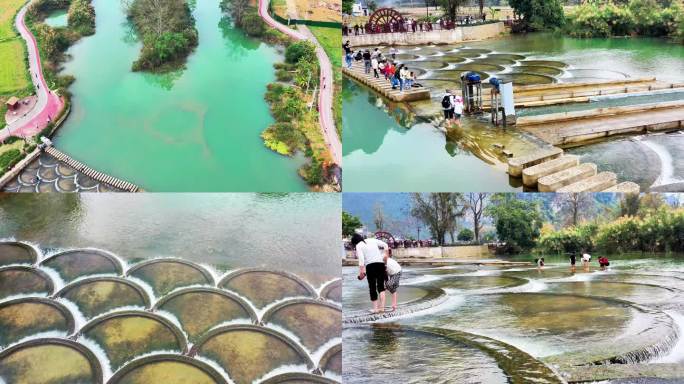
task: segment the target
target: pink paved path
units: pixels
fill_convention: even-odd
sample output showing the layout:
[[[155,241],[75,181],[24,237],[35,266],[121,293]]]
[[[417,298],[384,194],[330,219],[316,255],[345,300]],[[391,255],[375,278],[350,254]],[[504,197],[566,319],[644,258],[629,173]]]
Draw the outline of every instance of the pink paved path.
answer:
[[[48,119],[53,120],[64,106],[63,100],[53,92],[49,90],[42,71],[41,60],[35,38],[25,24],[24,17],[31,2],[28,2],[18,13],[15,23],[17,29],[27,44],[29,63],[29,71],[38,97],[38,101],[33,109],[24,116],[18,119],[4,129],[0,131],[0,141],[10,136],[30,137],[36,135],[48,125]]]
[[[311,40],[317,47],[316,52],[321,70],[321,77],[320,81],[321,87],[318,103],[319,107],[319,123],[325,140],[330,150],[333,160],[338,166],[342,167],[342,145],[336,130],[332,111],[333,99],[333,75],[331,62],[323,49],[310,31],[304,26],[302,29],[304,33],[299,32],[279,23],[272,18],[268,12],[269,0],[259,0],[259,13],[266,23],[291,37],[300,40]]]

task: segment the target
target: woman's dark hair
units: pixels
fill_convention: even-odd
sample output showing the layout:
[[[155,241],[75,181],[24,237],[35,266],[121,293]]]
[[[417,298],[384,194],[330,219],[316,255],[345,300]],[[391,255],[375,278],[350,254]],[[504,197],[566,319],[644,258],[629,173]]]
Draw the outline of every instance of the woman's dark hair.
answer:
[[[363,242],[365,243],[364,237],[361,235],[357,233],[354,233],[352,237],[351,242],[354,247],[356,247],[357,244],[361,242]]]

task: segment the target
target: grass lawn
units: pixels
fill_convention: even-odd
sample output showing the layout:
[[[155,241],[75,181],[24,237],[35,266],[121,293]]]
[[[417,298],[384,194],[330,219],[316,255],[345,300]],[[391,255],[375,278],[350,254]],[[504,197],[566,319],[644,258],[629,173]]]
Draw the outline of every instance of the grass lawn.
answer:
[[[0,144],[0,155],[13,149],[19,150],[19,151],[23,150],[26,141],[20,140],[17,141],[11,144],[3,144],[5,145]]]
[[[330,59],[334,67],[338,69],[341,68],[342,62],[342,41],[341,30],[337,28],[319,27],[309,26],[309,28],[323,47]]]
[[[308,27],[323,47],[331,61],[333,67],[335,91],[333,103],[333,111],[336,124],[336,128],[341,138],[342,131],[342,111],[341,88],[342,75],[341,71],[342,61],[342,41],[341,30],[338,28],[318,27],[308,26]]]
[[[30,85],[27,75],[27,71],[24,58],[25,54],[25,48],[22,42],[18,38],[13,40],[5,41],[0,43],[0,77],[0,95],[10,95],[16,93],[20,93],[26,90]]]
[[[14,19],[17,12],[25,2],[25,0],[0,0],[0,99],[4,100],[3,96],[14,95],[23,96],[30,86],[30,84],[24,58],[26,54],[24,45],[19,36],[13,28]],[[3,121],[0,125],[4,125]]]
[[[27,1],[23,0],[0,0],[0,41],[10,38],[14,37],[16,33],[13,28],[14,18],[16,14],[21,7]]]
[[[274,13],[281,17],[287,19],[288,17],[287,1],[285,0],[272,0],[271,3],[271,7]]]

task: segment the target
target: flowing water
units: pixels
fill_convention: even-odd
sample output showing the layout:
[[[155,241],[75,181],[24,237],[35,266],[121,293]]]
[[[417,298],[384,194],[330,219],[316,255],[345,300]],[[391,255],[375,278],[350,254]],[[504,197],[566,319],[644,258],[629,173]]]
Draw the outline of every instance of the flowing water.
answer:
[[[344,152],[347,181],[345,188],[351,191],[410,190],[420,191],[451,190],[457,191],[482,190],[508,191],[521,189],[520,182],[507,178],[503,164],[507,160],[491,146],[500,143],[514,153],[524,153],[540,146],[538,140],[513,128],[507,130],[492,127],[487,120],[469,117],[462,119],[462,127],[445,134],[433,126],[441,111],[440,102],[446,88],[460,89],[459,76],[465,71],[476,71],[485,79],[495,76],[521,85],[618,79],[654,76],[663,81],[684,82],[684,47],[657,39],[574,39],[546,34],[530,34],[456,45],[400,47],[398,59],[415,72],[419,82],[431,90],[432,100],[398,104],[389,103],[351,80],[345,79],[344,111],[343,122],[345,131]],[[576,150],[590,161],[595,161],[603,171],[638,164],[642,170],[647,168],[656,174],[642,177],[627,169],[619,173],[647,188],[670,166],[674,168],[674,177],[684,174],[675,168],[683,148],[678,146],[663,148],[660,155],[646,147],[634,152],[611,148],[609,157],[601,143]],[[682,92],[604,100],[568,106],[521,110],[521,116],[569,110],[579,110],[615,105],[630,105],[647,102],[682,100]],[[647,156],[652,163],[640,163]]]
[[[121,198],[115,195],[63,196],[56,199],[29,195],[0,197],[0,383],[81,384],[103,382],[122,384],[164,383],[259,383],[271,377],[277,383],[295,379],[305,382],[337,383],[341,373],[341,322],[339,262],[335,223],[339,223],[339,202],[337,196],[308,194],[252,195],[188,195],[177,194]]]
[[[65,27],[68,25],[68,12],[65,10],[56,10],[46,17],[44,23],[54,28]]]
[[[198,0],[194,11],[199,37],[199,46],[190,56],[184,69],[164,74],[136,73],[131,71],[132,63],[138,58],[141,46],[118,1],[94,0],[93,4],[97,14],[97,31],[95,35],[83,39],[68,51],[72,59],[65,65],[64,74],[74,75],[77,80],[70,89],[74,96],[71,114],[55,138],[56,147],[96,169],[134,183],[150,191],[190,191],[194,192],[231,191],[305,191],[307,186],[296,173],[304,158],[285,158],[265,148],[259,135],[273,121],[263,97],[268,83],[274,81],[273,63],[281,59],[281,54],[274,48],[246,36],[221,14],[218,0]]]
[[[363,332],[350,325],[350,331],[345,330],[345,361],[356,367],[354,360],[364,356],[372,356],[374,366],[383,373],[391,368],[396,375],[426,371],[424,367],[401,364],[402,356],[446,342],[435,335],[425,335],[418,341],[409,344],[402,340],[402,331],[428,329],[457,332],[461,335],[480,335],[472,337],[472,345],[498,361],[482,360],[484,364],[470,370],[455,363],[453,374],[486,374],[498,366],[508,375],[515,371],[530,372],[520,365],[529,359],[554,367],[560,374],[573,374],[573,366],[611,362],[619,366],[618,370],[636,375],[640,372],[658,372],[654,363],[677,363],[681,361],[682,319],[684,312],[684,255],[658,255],[627,254],[609,256],[611,264],[606,270],[600,270],[596,264],[597,255],[587,271],[580,264],[572,271],[565,257],[546,256],[547,266],[541,270],[530,267],[507,267],[480,269],[476,267],[450,269],[405,267],[401,274],[408,275],[399,287],[400,316],[381,320],[382,325],[393,329],[362,328]],[[345,322],[348,314],[370,309],[366,282],[356,280],[356,268],[345,268],[343,275],[345,289],[343,301]],[[511,367],[501,362],[499,353],[486,348],[488,338],[502,344],[504,350],[511,348],[526,356]],[[449,299],[427,309],[420,306],[421,298],[415,290],[442,289]],[[518,261],[531,261],[534,256],[520,256]],[[469,356],[469,352],[456,347],[457,352]],[[674,370],[684,376],[684,366]],[[535,382],[532,376],[522,382]],[[432,273],[445,270],[452,273]],[[365,294],[365,304],[360,301]],[[347,331],[351,339],[347,343]]]

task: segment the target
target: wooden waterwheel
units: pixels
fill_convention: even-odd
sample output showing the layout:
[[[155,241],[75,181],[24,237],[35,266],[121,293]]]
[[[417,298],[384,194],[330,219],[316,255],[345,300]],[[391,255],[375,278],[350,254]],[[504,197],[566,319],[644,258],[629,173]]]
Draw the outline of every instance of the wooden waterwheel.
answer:
[[[385,32],[383,33],[394,32],[405,32],[405,21],[402,15],[396,10],[389,8],[380,8],[370,15],[369,24],[373,31],[376,33]]]

